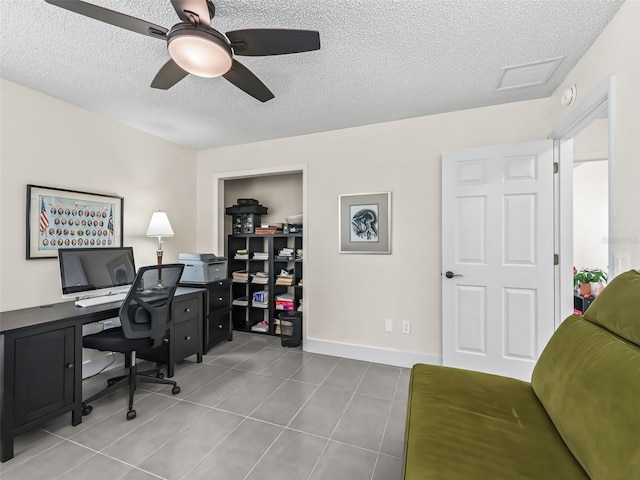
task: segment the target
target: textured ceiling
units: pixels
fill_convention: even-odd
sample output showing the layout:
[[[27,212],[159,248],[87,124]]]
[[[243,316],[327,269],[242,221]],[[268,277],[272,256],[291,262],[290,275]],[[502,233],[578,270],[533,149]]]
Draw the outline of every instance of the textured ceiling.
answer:
[[[168,57],[166,42],[114,27],[51,5],[41,0],[0,0],[0,75],[7,79],[96,112],[168,140],[197,149],[257,141],[549,96],[602,31],[624,0],[583,0],[561,1],[533,0],[267,0],[218,0],[212,26],[222,32],[246,28],[296,28],[320,31],[321,51],[269,57],[237,57],[273,91],[275,99],[262,104],[221,78],[209,79],[189,76],[168,91],[150,89],[149,84]],[[546,85],[496,92],[502,67],[565,57]],[[169,28],[179,21],[169,0],[90,0],[96,4]]]

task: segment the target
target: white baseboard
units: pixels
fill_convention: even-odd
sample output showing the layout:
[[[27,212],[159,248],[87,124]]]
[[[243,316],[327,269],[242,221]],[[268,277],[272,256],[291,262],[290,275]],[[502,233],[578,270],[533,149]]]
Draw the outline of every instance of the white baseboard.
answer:
[[[410,368],[417,363],[422,363],[436,365],[442,365],[442,357],[439,356],[372,347],[320,340],[312,339],[307,338],[303,340],[303,350],[311,353],[315,353],[341,357],[352,359],[396,366]]]

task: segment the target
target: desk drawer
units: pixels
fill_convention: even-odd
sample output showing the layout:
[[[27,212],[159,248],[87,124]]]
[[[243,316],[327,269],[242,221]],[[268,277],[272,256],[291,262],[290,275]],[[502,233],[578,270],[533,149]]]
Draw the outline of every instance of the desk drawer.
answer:
[[[177,324],[186,321],[190,319],[197,318],[200,314],[200,300],[198,296],[179,301],[174,301],[173,308],[174,323]]]
[[[223,282],[216,282],[215,287],[210,290],[209,295],[209,308],[210,312],[222,309],[229,308],[230,304],[230,289]],[[222,284],[218,287],[218,283]]]
[[[230,333],[231,329],[230,314],[230,309],[220,313],[212,313],[208,319],[209,325],[209,334],[210,338],[225,337]]]
[[[198,324],[198,318],[187,320],[175,325],[175,352],[176,362],[192,354],[196,353],[199,347],[200,339]]]

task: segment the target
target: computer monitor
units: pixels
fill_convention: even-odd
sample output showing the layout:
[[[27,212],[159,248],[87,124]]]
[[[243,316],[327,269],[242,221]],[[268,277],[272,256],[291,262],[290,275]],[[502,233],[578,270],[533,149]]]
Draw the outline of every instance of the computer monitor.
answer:
[[[89,296],[102,296],[127,292],[135,278],[136,272],[132,247],[118,247],[114,248],[82,248],[58,249],[62,291],[62,296],[66,299]]]

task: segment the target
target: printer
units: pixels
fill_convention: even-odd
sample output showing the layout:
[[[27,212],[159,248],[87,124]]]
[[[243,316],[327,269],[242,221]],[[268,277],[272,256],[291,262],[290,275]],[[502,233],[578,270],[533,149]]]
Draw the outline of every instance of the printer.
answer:
[[[219,257],[211,253],[179,253],[179,263],[185,265],[180,283],[208,283],[225,279],[227,276],[227,260],[223,257]]]

